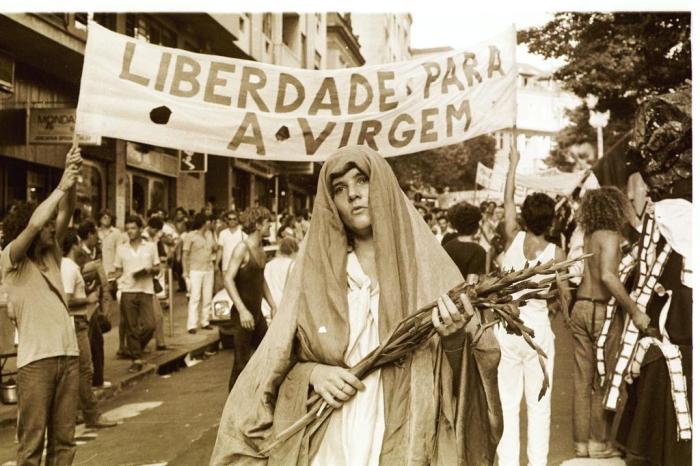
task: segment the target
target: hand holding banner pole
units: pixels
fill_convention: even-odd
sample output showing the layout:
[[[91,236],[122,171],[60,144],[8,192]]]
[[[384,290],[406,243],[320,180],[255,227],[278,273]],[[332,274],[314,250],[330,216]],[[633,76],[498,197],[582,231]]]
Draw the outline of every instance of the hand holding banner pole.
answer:
[[[78,138],[77,133],[74,132],[73,137],[71,149],[69,158],[66,162],[66,167],[71,164],[76,164],[80,170],[82,167],[82,158],[80,155]],[[78,183],[83,183],[83,179],[82,175],[78,175],[77,179]],[[74,153],[74,151],[78,150],[77,155],[77,159]]]

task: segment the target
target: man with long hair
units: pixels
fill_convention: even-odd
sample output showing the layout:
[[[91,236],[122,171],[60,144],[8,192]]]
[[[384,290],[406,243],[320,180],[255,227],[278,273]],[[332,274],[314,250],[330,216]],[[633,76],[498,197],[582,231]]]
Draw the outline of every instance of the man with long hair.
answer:
[[[19,443],[17,465],[40,465],[46,434],[48,438],[46,449],[46,464],[68,465],[72,463],[75,453],[74,439],[79,380],[78,344],[73,323],[68,312],[68,304],[62,282],[60,267],[62,255],[60,245],[63,241],[75,206],[76,192],[75,186],[82,166],[81,150],[74,146],[67,154],[63,175],[58,185],[45,200],[34,209],[30,204],[19,205],[4,218],[3,227],[8,243],[0,258],[3,282],[16,315],[18,334],[17,366],[18,406],[17,438]]]
[[[585,260],[582,280],[571,315],[571,328],[574,338],[574,436],[576,456],[596,458],[619,456],[620,452],[609,443],[610,420],[603,408],[603,389],[597,384],[593,383],[595,374],[595,345],[600,335],[604,323],[607,303],[613,295],[620,306],[630,317],[638,329],[643,332],[649,324],[649,317],[638,309],[619,278],[619,267],[622,257],[623,229],[633,218],[634,214],[630,202],[620,190],[614,187],[605,187],[585,192],[577,214],[577,221],[584,234],[583,252],[594,254]]]

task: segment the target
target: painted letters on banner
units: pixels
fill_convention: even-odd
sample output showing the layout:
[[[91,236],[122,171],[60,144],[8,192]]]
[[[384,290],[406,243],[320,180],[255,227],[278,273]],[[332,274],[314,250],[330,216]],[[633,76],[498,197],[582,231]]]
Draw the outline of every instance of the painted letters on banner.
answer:
[[[386,156],[394,156],[456,143],[476,136],[514,126],[517,68],[515,61],[515,30],[511,29],[466,51],[451,51],[403,62],[338,70],[313,70],[289,68],[250,61],[200,54],[155,45],[117,34],[91,21],[85,54],[76,126],[78,132],[203,153],[265,160],[322,161],[340,147],[359,144],[371,147]]]

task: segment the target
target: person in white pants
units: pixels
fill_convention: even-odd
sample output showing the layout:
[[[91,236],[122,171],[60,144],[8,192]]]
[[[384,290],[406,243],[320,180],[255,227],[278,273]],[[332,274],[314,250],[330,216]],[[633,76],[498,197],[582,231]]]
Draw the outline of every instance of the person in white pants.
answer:
[[[507,334],[504,328],[500,328],[495,332],[501,348],[501,358],[498,369],[498,383],[503,415],[503,433],[497,449],[499,466],[516,466],[520,464],[520,409],[523,393],[526,399],[528,424],[527,435],[528,441],[527,450],[528,464],[532,466],[546,466],[549,446],[551,399],[555,347],[548,306],[546,300],[529,300],[520,310],[520,316],[526,325],[535,331],[534,340],[547,355],[546,364],[550,385],[545,395],[538,400],[544,376],[538,360],[538,354],[520,337]],[[554,219],[554,200],[542,192],[528,195],[522,206],[522,215],[526,231],[521,231],[517,219],[514,199],[515,185],[515,172],[519,159],[518,151],[511,145],[510,162],[504,197],[506,241],[506,250],[503,260],[503,270],[521,270],[529,264],[543,263],[553,259],[565,260],[565,253],[558,247],[544,238]],[[531,290],[524,290],[514,295],[515,298]],[[532,280],[539,281],[544,276],[535,276]],[[564,283],[558,283],[558,287],[566,288]]]
[[[209,323],[211,312],[211,306],[214,284],[214,264],[217,248],[211,228],[211,222],[204,213],[199,213],[194,216],[192,233],[187,236],[183,245],[183,266],[184,274],[189,280],[190,294],[188,308],[187,328],[189,333],[195,334],[198,326],[208,330],[212,329]]]

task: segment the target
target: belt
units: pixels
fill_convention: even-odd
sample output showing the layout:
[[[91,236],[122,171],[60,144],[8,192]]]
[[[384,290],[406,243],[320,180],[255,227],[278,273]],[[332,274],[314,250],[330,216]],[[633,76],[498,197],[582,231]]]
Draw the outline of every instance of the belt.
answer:
[[[576,300],[577,301],[592,302],[590,303],[597,304],[605,305],[607,306],[609,300],[598,299],[586,297],[577,297]]]

